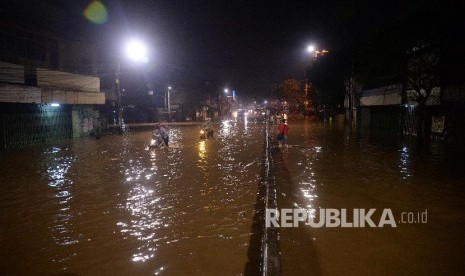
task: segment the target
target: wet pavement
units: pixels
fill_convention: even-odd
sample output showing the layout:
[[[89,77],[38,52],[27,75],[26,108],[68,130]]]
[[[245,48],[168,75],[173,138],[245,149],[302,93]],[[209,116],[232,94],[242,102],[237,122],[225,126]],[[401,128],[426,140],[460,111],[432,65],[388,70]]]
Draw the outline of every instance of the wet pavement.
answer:
[[[50,275],[64,273],[71,275],[234,275],[249,274],[248,265],[254,236],[252,232],[258,191],[262,182],[264,143],[264,125],[256,122],[228,122],[215,126],[215,139],[199,142],[199,126],[170,126],[171,142],[169,150],[148,150],[150,131],[134,131],[122,136],[105,136],[98,140],[89,138],[62,142],[58,144],[0,153],[0,275]],[[279,229],[279,243],[282,275],[458,275],[465,270],[465,258],[462,253],[465,245],[464,178],[463,150],[436,143],[420,147],[416,143],[361,138],[339,125],[290,120],[289,147],[271,149],[273,177],[276,181],[278,208],[368,208],[391,208],[396,218],[404,211],[428,212],[428,222],[423,224],[398,224],[396,228],[313,228],[304,226]]]

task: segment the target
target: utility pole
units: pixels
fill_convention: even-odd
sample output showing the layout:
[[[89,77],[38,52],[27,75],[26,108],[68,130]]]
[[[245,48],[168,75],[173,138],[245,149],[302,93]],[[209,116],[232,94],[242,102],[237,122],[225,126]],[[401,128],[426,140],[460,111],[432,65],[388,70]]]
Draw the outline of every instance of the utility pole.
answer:
[[[170,90],[173,88],[170,86],[168,86],[167,95],[167,103],[168,117],[168,121],[172,120],[171,119],[171,115],[170,100]]]
[[[119,65],[118,63],[117,68],[115,75],[115,92],[117,99],[118,120],[118,130],[119,134],[122,134],[123,130],[123,124],[122,113],[123,107],[122,109],[121,95],[120,76],[120,63]]]
[[[351,68],[350,85],[350,107],[351,109],[350,113],[351,119],[350,121],[352,126],[356,124],[355,120],[354,120],[356,108],[355,107],[355,101],[354,77],[354,67],[352,62]]]
[[[165,93],[164,98],[164,109],[166,112],[168,104],[167,103],[167,90],[164,90],[164,95]]]
[[[349,126],[352,127],[355,122],[354,121],[354,114],[355,106],[354,99],[355,101],[354,88],[354,76],[353,78],[354,73],[353,62],[351,66],[350,76],[346,79],[345,84],[346,88],[346,92],[348,103],[348,116]]]
[[[218,90],[218,109],[219,107],[218,114],[220,121],[221,119],[221,110],[222,112],[221,107],[222,107],[221,100],[222,100],[221,96],[222,94],[221,87],[219,87]]]

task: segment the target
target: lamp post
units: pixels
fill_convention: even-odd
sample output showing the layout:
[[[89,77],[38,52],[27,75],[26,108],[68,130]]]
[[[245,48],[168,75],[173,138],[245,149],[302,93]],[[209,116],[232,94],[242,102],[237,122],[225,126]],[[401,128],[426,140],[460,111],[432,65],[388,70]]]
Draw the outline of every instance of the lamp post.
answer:
[[[170,99],[170,92],[172,88],[171,86],[168,86],[167,95],[167,104],[168,116],[168,120],[169,122],[171,118],[171,114]]]
[[[356,113],[356,109],[354,101],[355,101],[355,97],[354,92],[355,92],[354,87],[354,67],[352,62],[351,67],[350,76],[347,77],[345,83],[346,92],[346,96],[348,101],[348,112],[347,117],[348,115],[349,126],[352,127],[356,122],[355,118],[354,118]]]
[[[122,115],[121,93],[120,82],[120,63],[119,65],[118,63],[117,68],[115,75],[115,92],[117,99],[116,98],[117,102],[118,120],[117,122],[118,126],[118,130],[119,134],[122,134],[123,129]]]
[[[305,103],[305,112],[307,112],[308,108],[308,100],[309,96],[310,84],[309,80],[307,76],[307,72],[305,72],[305,76],[304,91],[304,96],[307,103],[306,105]],[[309,45],[307,48],[307,52],[313,55],[311,56],[313,57],[315,49],[315,46],[313,45]]]
[[[316,50],[315,46],[313,45],[309,45],[307,48],[307,52],[312,54],[312,59],[315,60],[316,60],[318,56],[323,56],[329,52],[328,50],[324,49],[320,50]]]
[[[126,45],[126,57],[134,62],[141,63],[148,63],[148,58],[147,49],[144,44],[136,40],[131,40]],[[121,86],[120,82],[121,70],[121,62],[118,62],[115,75],[115,92],[117,100],[118,120],[118,132],[122,135],[124,123],[123,118],[123,108],[121,98]]]
[[[314,60],[315,62],[318,57],[318,56],[322,56],[326,55],[329,51],[325,49],[319,50],[318,51],[314,45],[310,45],[308,46],[307,47],[307,52],[311,54],[312,56],[311,63],[311,65],[312,67]],[[305,92],[305,98],[308,99],[308,96],[311,84],[306,75],[305,80],[305,84],[304,88]],[[323,112],[325,112],[325,105],[323,108]],[[307,101],[306,108],[307,108],[308,103]],[[317,112],[319,110],[318,106],[317,108]]]

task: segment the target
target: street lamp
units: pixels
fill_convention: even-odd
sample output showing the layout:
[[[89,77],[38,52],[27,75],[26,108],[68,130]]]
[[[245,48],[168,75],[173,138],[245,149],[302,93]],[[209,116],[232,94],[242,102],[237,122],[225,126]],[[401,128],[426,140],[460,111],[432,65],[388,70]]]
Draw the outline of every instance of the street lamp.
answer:
[[[315,51],[315,46],[313,45],[309,45],[307,48],[307,52],[312,53]]]
[[[148,54],[146,46],[141,42],[136,40],[132,40],[127,43],[126,48],[126,53],[128,58],[133,61],[138,62],[147,63],[148,61]]]
[[[329,51],[325,49],[319,50],[318,51],[314,45],[310,45],[308,46],[307,47],[307,52],[312,54],[312,58],[315,60],[319,55],[323,56],[329,52]]]
[[[315,61],[317,60],[318,56],[323,56],[329,52],[329,51],[325,49],[317,50],[317,48],[315,45],[311,44],[312,45],[308,45],[306,49],[308,53],[310,53],[312,57],[310,65],[310,68],[313,67]],[[305,76],[305,82],[304,87],[305,97],[306,101],[304,102],[305,108],[306,110],[309,103],[307,100],[309,96],[310,88],[311,84],[307,76]]]
[[[149,59],[148,58],[148,52],[146,46],[141,42],[136,40],[132,40],[127,43],[125,48],[126,52],[126,57],[134,62],[141,63],[147,63]],[[121,88],[120,84],[121,66],[120,62],[118,62],[116,71],[115,76],[115,93],[117,98],[118,120],[118,125],[119,133],[122,134],[123,128],[123,123],[122,112],[123,110],[121,100]]]

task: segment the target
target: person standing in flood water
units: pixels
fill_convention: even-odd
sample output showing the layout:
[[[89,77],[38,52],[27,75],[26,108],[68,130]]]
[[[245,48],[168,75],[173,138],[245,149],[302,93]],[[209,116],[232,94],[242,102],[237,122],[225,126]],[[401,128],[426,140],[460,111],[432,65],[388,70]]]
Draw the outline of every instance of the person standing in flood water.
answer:
[[[281,119],[280,122],[280,123],[277,128],[278,129],[278,133],[277,138],[279,145],[279,147],[282,147],[287,141],[289,127],[288,126],[285,119]]]

